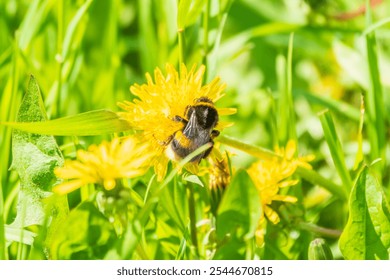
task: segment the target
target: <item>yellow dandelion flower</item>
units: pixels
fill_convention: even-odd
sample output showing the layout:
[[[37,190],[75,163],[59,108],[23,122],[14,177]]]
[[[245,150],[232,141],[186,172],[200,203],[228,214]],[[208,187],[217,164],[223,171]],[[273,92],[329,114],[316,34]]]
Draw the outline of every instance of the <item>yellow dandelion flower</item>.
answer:
[[[280,219],[278,215],[270,206],[273,201],[280,201],[293,203],[297,202],[297,198],[292,196],[284,195],[279,194],[279,189],[292,186],[298,183],[298,180],[289,179],[294,173],[297,167],[300,166],[307,168],[311,168],[308,162],[314,158],[311,156],[295,158],[294,156],[296,151],[296,143],[293,141],[289,141],[285,149],[283,148],[277,148],[276,153],[280,156],[266,161],[259,161],[254,163],[248,170],[250,176],[259,192],[264,214],[274,224],[278,223]]]
[[[169,159],[175,159],[171,156],[167,155],[166,151],[174,136],[186,147],[192,144],[181,132],[186,126],[186,122],[191,123],[186,114],[187,110],[192,107],[201,99],[203,105],[211,107],[219,99],[223,96],[223,92],[225,88],[225,84],[221,82],[219,76],[213,80],[208,84],[203,85],[203,78],[206,67],[202,65],[197,71],[195,65],[188,71],[184,63],[180,67],[179,73],[171,64],[166,64],[166,76],[157,67],[154,72],[154,80],[148,72],[146,75],[147,83],[140,85],[136,84],[130,87],[131,92],[138,97],[131,102],[129,101],[118,102],[118,106],[127,111],[119,114],[126,119],[133,128],[141,133],[144,140],[149,145],[150,153],[154,155],[153,165],[156,173],[160,180],[164,177]],[[228,109],[216,109],[218,115],[234,113],[234,110]],[[217,129],[221,128],[220,121]],[[211,137],[209,132],[207,137]]]
[[[88,149],[88,151],[80,150],[77,151],[77,160],[66,160],[64,166],[55,169],[55,174],[60,178],[70,180],[54,187],[53,191],[59,194],[65,194],[73,191],[82,186],[92,183],[96,183],[102,185],[107,190],[113,189],[116,185],[116,179],[125,178],[133,178],[142,175],[146,170],[146,165],[150,156],[145,152],[146,146],[140,143],[133,137],[129,137],[124,139],[115,138],[110,142],[105,141],[98,145],[91,145]]]

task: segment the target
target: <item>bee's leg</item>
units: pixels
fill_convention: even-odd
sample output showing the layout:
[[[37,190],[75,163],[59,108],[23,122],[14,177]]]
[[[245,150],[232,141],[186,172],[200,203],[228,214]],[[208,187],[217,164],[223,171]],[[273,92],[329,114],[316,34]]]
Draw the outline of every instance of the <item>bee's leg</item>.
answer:
[[[172,140],[174,137],[174,135],[169,136],[166,140],[163,141],[159,140],[153,135],[154,139],[155,138],[159,145],[163,146],[167,146]]]
[[[177,115],[175,115],[172,120],[176,122],[181,122],[186,125],[187,125],[188,121],[185,119]]]
[[[212,138],[214,138],[218,136],[219,136],[220,132],[221,131],[216,130],[212,130],[211,135]]]

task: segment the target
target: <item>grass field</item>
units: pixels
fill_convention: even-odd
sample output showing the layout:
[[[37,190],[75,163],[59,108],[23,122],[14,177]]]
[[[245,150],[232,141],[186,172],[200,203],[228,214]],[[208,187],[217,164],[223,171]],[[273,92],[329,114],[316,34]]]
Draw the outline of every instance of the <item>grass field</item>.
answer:
[[[121,0],[105,1],[3,0],[0,6],[0,259],[61,259],[224,260],[233,259],[308,260],[319,259],[388,260],[390,256],[390,152],[389,147],[390,117],[390,2],[386,0],[359,1],[345,0],[284,0],[268,1],[246,0]]]

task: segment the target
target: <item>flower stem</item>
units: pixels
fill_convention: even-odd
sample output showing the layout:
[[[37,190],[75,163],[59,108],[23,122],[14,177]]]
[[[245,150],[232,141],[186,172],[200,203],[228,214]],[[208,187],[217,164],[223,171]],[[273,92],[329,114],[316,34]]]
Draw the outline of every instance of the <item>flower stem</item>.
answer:
[[[190,229],[191,239],[192,243],[195,248],[197,255],[199,255],[198,244],[197,236],[196,223],[195,203],[194,192],[194,188],[193,184],[189,183],[187,184],[188,194],[188,204],[189,208],[190,224]]]
[[[304,168],[305,167],[298,166],[296,172],[300,176],[306,180],[314,184],[317,184],[323,187],[333,194],[339,197],[344,200],[347,200],[348,196],[345,189],[326,178],[321,175],[315,171]],[[280,156],[273,152],[267,149],[248,144],[227,136],[222,135],[215,139],[221,143],[240,150],[260,159],[267,160]]]
[[[317,184],[323,187],[333,194],[336,195],[345,201],[348,200],[348,194],[345,189],[341,186],[335,183],[324,177],[315,171],[314,170],[310,170],[300,166],[298,166],[296,172],[297,174],[306,180],[312,183],[313,184]]]
[[[223,135],[221,135],[216,138],[216,141],[234,148],[238,149],[247,153],[255,157],[260,158],[265,160],[269,160],[280,156],[267,149],[249,144],[240,141],[231,137]]]
[[[335,238],[339,238],[342,232],[339,230],[324,228],[311,223],[301,222],[300,222],[298,226],[303,230],[309,231],[316,234],[320,235],[324,237]]]

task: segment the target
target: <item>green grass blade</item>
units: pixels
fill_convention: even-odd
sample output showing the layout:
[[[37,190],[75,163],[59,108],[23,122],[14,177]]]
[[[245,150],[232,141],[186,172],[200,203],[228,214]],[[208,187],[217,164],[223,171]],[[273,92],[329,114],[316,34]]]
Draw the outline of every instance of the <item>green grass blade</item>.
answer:
[[[367,36],[368,34],[385,25],[389,23],[390,23],[390,17],[388,17],[383,19],[382,19],[375,23],[370,25],[364,30],[362,34],[363,36]]]
[[[280,146],[285,146],[290,139],[296,140],[296,128],[294,104],[293,100],[292,89],[292,61],[293,39],[293,34],[290,35],[287,59],[286,61],[283,56],[279,56],[277,63],[277,75],[279,91],[278,110],[278,117],[277,122],[278,132],[278,138]]]
[[[155,67],[158,66],[158,60],[159,46],[155,28],[153,13],[154,9],[151,0],[139,0],[138,3],[138,15],[140,32],[139,37],[139,45],[141,61],[143,72],[148,72],[152,73]]]
[[[303,27],[302,25],[282,22],[273,22],[269,23],[263,24],[250,30],[250,33],[253,38],[257,37],[261,37],[274,34],[285,33],[290,33],[295,31]]]
[[[94,0],[87,0],[81,7],[71,21],[66,31],[63,43],[62,50],[62,60],[65,60],[69,52],[70,47],[74,36],[77,29],[77,27],[84,16],[88,10],[89,7],[93,1]]]
[[[192,25],[196,22],[200,15],[205,5],[208,0],[195,0],[195,1],[192,7],[188,12],[186,22],[185,20],[185,25],[188,26]]]
[[[233,0],[228,0],[225,5],[220,12],[218,16],[219,18],[219,25],[217,29],[216,34],[215,40],[213,43],[213,47],[211,51],[206,53],[206,57],[204,61],[206,62],[206,66],[205,81],[211,81],[216,70],[217,69],[218,59],[222,37],[222,35],[231,5],[233,4]],[[210,30],[204,31],[210,33]]]
[[[380,158],[382,159],[382,163],[377,166],[385,166],[385,153],[386,139],[384,107],[384,102],[379,70],[378,65],[378,59],[376,51],[376,41],[374,32],[365,36],[366,38],[367,56],[369,68],[370,80],[370,88],[366,96],[366,105],[368,120],[367,129],[371,147],[371,159],[374,160]]]
[[[45,18],[45,14],[47,8],[48,2],[47,0],[46,1],[38,0],[34,0],[29,7],[28,11],[20,27],[19,48],[24,51],[25,51],[28,46],[38,31]]]
[[[187,15],[190,9],[191,3],[193,1],[189,0],[182,0],[180,2],[179,0],[178,11],[177,21],[178,29],[184,29],[185,27],[186,22],[187,18]]]
[[[326,111],[322,113],[321,112],[320,117],[321,123],[324,131],[324,135],[331,153],[331,155],[337,171],[342,181],[344,186],[348,193],[351,189],[352,185],[352,181],[348,170],[345,163],[345,160],[342,146],[336,131],[333,120],[329,111]]]
[[[98,135],[107,134],[125,131],[131,129],[127,121],[119,117],[116,113],[109,110],[103,110],[98,110],[82,113],[72,116],[47,121],[30,123],[26,122],[4,122],[0,124],[6,125],[16,129],[31,133],[50,135],[73,136],[79,136]]]
[[[360,114],[359,109],[356,108],[350,104],[341,100],[337,100],[330,97],[328,97],[324,95],[315,94],[307,92],[299,92],[299,94],[311,103],[320,105],[329,109],[329,110],[349,119],[358,122],[360,119]]]

